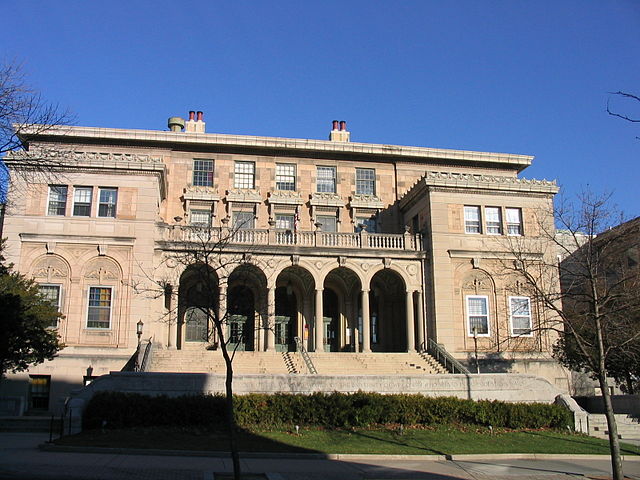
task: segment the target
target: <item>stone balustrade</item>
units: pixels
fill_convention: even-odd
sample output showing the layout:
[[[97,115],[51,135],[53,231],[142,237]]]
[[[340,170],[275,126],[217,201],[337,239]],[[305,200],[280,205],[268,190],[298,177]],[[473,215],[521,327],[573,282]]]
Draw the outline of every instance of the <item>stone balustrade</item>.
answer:
[[[380,233],[369,233],[365,231],[354,233],[311,231],[299,231],[268,229],[238,229],[234,230],[227,227],[220,227],[180,226],[160,226],[162,240],[170,242],[191,242],[195,243],[210,242],[221,242],[240,245],[269,246],[291,246],[317,248],[350,248],[384,250],[401,250],[418,251],[422,249],[422,241],[420,236],[409,233],[400,234]]]

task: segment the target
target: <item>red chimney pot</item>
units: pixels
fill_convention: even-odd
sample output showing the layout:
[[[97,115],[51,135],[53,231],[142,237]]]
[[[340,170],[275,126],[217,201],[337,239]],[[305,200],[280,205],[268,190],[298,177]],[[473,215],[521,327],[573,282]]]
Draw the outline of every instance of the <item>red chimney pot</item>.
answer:
[[[189,120],[192,121],[194,120],[195,112],[196,111],[189,111]]]
[[[197,114],[197,121],[203,121],[203,113],[202,111],[198,111]]]
[[[339,123],[338,120],[333,120],[332,125],[332,130],[338,130],[339,127],[338,126]]]
[[[342,120],[344,121],[340,121],[340,130],[342,131],[346,131],[346,121]]]

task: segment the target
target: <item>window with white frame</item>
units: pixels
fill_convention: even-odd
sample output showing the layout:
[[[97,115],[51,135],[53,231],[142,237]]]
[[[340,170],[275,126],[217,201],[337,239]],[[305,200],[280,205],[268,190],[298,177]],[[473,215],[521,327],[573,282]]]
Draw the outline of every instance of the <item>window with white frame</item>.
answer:
[[[83,187],[77,186],[74,187],[73,208],[73,216],[91,216],[91,207],[93,187]]]
[[[276,190],[287,191],[295,191],[296,187],[296,166],[293,164],[276,164]]]
[[[520,208],[506,208],[506,217],[507,231],[508,235],[518,236],[523,234],[522,223],[522,214]]]
[[[480,206],[464,206],[465,233],[474,234],[480,234],[481,232]]]
[[[530,299],[529,297],[515,296],[511,296],[509,300],[511,332],[513,336],[532,336],[532,323]]]
[[[255,217],[253,212],[247,211],[234,211],[232,217],[232,224],[234,229],[254,229],[254,221]]]
[[[356,194],[367,195],[375,195],[375,169],[363,168],[356,168]]]
[[[316,222],[321,224],[321,232],[337,232],[337,217],[334,215],[318,215],[316,218]]]
[[[336,193],[336,167],[319,166],[317,167],[316,190],[319,193]]]
[[[469,336],[474,336],[474,328],[476,336],[489,336],[489,304],[488,297],[483,295],[467,295],[466,300],[468,333]]]
[[[501,207],[485,207],[485,215],[486,233],[490,235],[502,235],[502,230]]]
[[[276,229],[287,230],[294,230],[295,215],[291,214],[275,214],[275,223],[276,221],[275,227]]]
[[[207,160],[195,159],[193,162],[193,186],[204,186],[208,187],[213,186],[213,160]]]
[[[64,216],[66,213],[66,209],[68,189],[67,185],[49,185],[49,197],[48,202],[47,215],[54,216]]]
[[[109,329],[110,326],[113,291],[112,287],[94,286],[89,288],[88,299],[87,328],[104,329]]]
[[[240,161],[236,161],[234,168],[234,188],[247,189],[253,189],[255,186],[255,166],[254,162]]]
[[[98,217],[116,217],[117,197],[117,188],[109,188],[99,187],[99,194]]]
[[[202,227],[209,227],[211,224],[211,210],[203,209],[191,209],[190,211],[189,218],[190,224]]]
[[[39,284],[38,287],[40,294],[55,307],[59,313],[61,309],[61,298],[62,286],[57,284]],[[49,326],[54,328],[58,326],[58,318],[56,317]]]

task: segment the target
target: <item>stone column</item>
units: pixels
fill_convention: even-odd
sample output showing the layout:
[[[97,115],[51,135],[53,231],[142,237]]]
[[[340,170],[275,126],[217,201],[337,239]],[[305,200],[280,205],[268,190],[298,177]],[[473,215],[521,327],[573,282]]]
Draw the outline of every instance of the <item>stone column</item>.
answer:
[[[418,290],[417,301],[418,299],[417,310],[417,340],[418,346],[422,346],[426,351],[425,337],[424,312],[423,293]]]
[[[315,303],[315,325],[314,327],[315,339],[314,352],[324,352],[324,347],[323,338],[324,334],[323,332],[324,328],[323,323],[323,289],[316,289],[315,294],[316,294]]]
[[[371,353],[371,341],[370,323],[369,300],[369,290],[361,290],[362,316],[362,353]]]
[[[407,342],[407,353],[415,352],[415,335],[414,314],[414,310],[413,291],[406,291],[406,320]]]
[[[177,348],[177,333],[178,317],[176,314],[175,319],[170,320],[169,325],[168,339],[167,344],[167,348],[172,350]]]
[[[224,325],[228,325],[226,317],[227,313],[227,289],[226,278],[222,281],[225,282],[219,286],[218,314],[218,321],[222,323],[223,332],[225,336],[225,341],[228,334],[224,329]],[[219,338],[216,339],[220,342],[222,340]],[[217,330],[216,335],[217,337]]]
[[[267,305],[267,322],[265,334],[265,351],[275,351],[275,309],[276,287],[274,286],[268,288]]]

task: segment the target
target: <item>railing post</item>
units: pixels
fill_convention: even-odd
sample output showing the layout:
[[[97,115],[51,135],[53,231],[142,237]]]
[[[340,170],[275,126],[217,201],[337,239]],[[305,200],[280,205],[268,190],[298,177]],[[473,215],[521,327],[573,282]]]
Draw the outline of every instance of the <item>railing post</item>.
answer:
[[[410,230],[410,226],[405,226],[404,241],[404,249],[407,250],[413,249],[411,239],[412,241],[412,235],[409,230]]]
[[[365,228],[361,229],[359,239],[360,237],[360,248],[369,248],[369,235]]]
[[[276,241],[275,221],[273,220],[269,220],[268,225],[269,223],[268,238],[268,244],[271,245],[276,245],[277,239]]]

